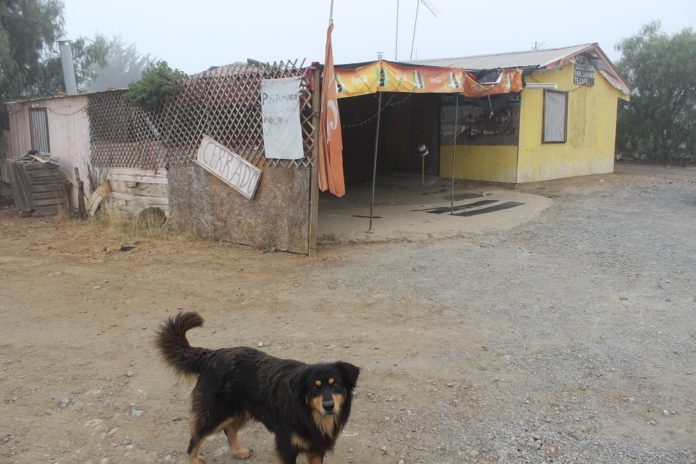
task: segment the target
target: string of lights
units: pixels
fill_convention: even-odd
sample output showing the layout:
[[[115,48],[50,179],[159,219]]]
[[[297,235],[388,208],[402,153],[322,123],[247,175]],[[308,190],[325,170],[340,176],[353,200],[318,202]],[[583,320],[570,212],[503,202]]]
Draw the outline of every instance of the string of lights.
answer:
[[[414,94],[409,93],[403,98],[399,101],[391,103],[398,93],[393,93],[388,101],[376,112],[372,115],[365,119],[356,123],[348,124],[341,124],[342,129],[350,129],[358,127],[363,127],[367,125],[372,121],[377,118],[380,111],[383,111],[387,108],[397,106],[402,104],[408,100]],[[374,94],[375,98],[377,94]]]
[[[72,112],[64,113],[57,111],[52,108],[48,107],[43,107],[29,108],[32,109],[39,109],[46,110],[51,113],[62,116],[70,116],[86,110],[89,107],[86,105]],[[21,113],[25,110],[23,108],[16,111],[8,111],[8,115],[13,115]]]

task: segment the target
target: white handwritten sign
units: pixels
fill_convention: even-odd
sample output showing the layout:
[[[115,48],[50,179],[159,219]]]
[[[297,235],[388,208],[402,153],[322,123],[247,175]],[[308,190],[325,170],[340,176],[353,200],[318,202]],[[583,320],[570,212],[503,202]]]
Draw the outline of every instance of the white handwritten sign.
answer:
[[[253,199],[257,187],[261,176],[262,171],[258,168],[224,146],[220,144],[208,136],[204,135],[198,151],[196,160],[199,165],[211,173],[236,190],[248,199]]]
[[[261,97],[264,145],[266,158],[287,159],[300,159],[304,157],[300,116],[300,103],[299,98],[300,80],[299,76],[294,78],[270,79],[262,80],[261,87]]]

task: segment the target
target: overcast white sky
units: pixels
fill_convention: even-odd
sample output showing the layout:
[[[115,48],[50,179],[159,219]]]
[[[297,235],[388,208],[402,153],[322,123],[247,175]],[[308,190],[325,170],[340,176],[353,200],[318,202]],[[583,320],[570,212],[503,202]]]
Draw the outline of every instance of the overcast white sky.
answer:
[[[210,67],[253,58],[264,61],[306,57],[310,61],[322,61],[330,0],[226,0],[125,0],[115,1],[93,0],[65,0],[66,30],[69,38],[102,34],[121,37],[126,44],[134,43],[141,54],[149,53],[190,74]],[[548,48],[597,42],[612,59],[619,58],[614,46],[620,39],[635,34],[642,25],[652,20],[660,20],[665,31],[672,34],[686,27],[696,28],[696,0],[629,1],[625,0],[524,1],[518,0],[477,1],[457,0],[426,0],[440,11],[436,18],[421,5],[415,41],[416,58],[423,59],[498,53],[531,49],[536,41]],[[333,41],[335,63],[346,63],[371,60],[382,50],[386,59],[394,60],[395,44],[396,0],[335,0]],[[417,0],[400,0],[398,59],[406,61],[409,56]]]

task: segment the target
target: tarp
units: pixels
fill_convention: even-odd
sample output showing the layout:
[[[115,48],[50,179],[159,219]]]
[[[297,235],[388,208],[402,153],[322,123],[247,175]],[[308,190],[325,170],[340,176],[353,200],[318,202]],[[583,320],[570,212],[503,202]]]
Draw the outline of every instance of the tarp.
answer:
[[[502,70],[495,83],[481,83],[469,72],[460,68],[421,66],[396,63],[382,60],[360,65],[353,68],[347,67],[335,68],[335,75],[338,98],[343,98],[382,92],[427,93],[457,93],[472,98],[478,98],[490,95],[519,92],[523,89],[522,69]]]

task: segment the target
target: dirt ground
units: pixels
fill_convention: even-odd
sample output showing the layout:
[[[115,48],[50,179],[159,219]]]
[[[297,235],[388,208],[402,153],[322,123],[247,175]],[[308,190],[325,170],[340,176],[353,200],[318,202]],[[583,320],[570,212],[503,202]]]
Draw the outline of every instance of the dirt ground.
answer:
[[[2,463],[185,463],[189,383],[178,381],[161,363],[153,349],[153,335],[161,321],[180,310],[199,310],[207,324],[189,334],[193,344],[209,347],[260,344],[270,354],[310,361],[344,359],[362,367],[352,418],[327,463],[672,463],[696,463],[696,170],[619,165],[616,174],[533,184],[521,190],[553,198],[553,204],[528,223],[507,231],[410,242],[322,246],[317,259],[189,238],[135,238],[70,220],[20,218],[10,209],[0,209],[0,457]],[[250,463],[273,463],[272,436],[256,423],[243,431],[242,440],[256,451]],[[234,462],[222,434],[204,444],[203,455],[208,464]],[[119,246],[136,244],[133,250],[120,252]]]

